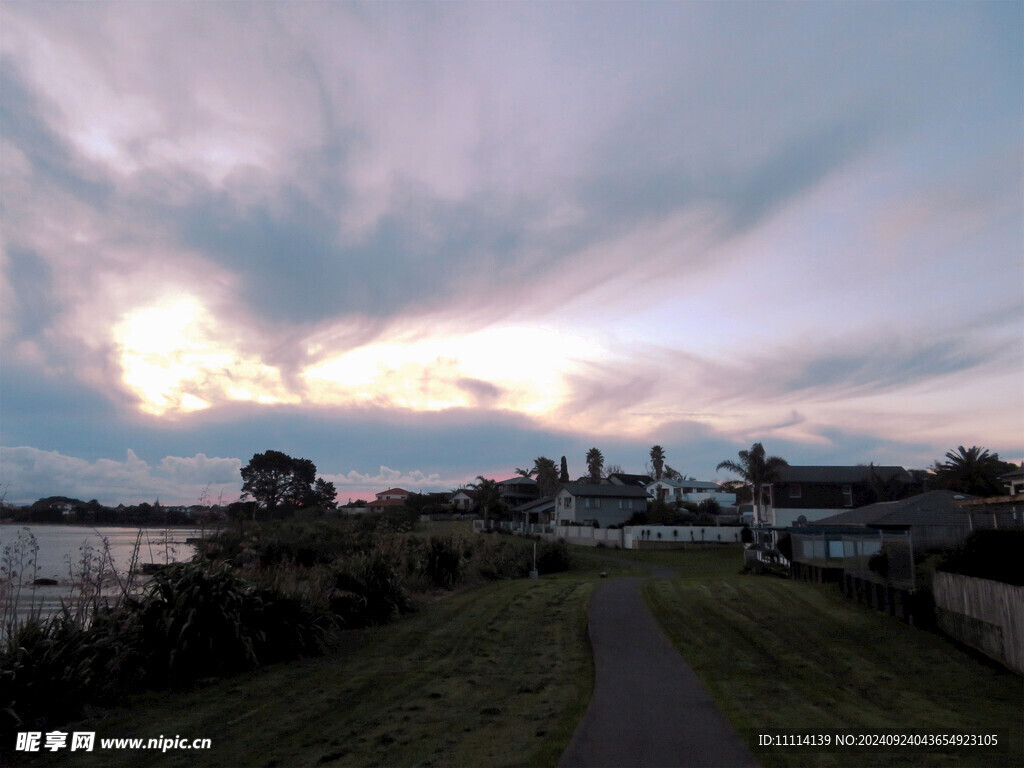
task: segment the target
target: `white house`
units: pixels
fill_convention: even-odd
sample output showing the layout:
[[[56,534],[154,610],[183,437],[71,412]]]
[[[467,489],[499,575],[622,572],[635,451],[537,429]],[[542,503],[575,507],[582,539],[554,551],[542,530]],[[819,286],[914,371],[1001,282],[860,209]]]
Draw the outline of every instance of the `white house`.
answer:
[[[575,482],[576,483],[563,483],[555,497],[554,520],[555,525],[568,525],[574,523],[591,526],[595,523],[602,528],[627,521],[634,513],[646,511],[647,503],[647,495],[644,488],[637,486],[624,486]]]
[[[476,492],[465,488],[457,490],[451,497],[450,502],[454,510],[462,512],[468,512],[472,510],[477,502],[475,500]]]
[[[713,499],[723,506],[734,506],[736,502],[736,493],[723,491],[717,483],[685,479],[663,478],[649,483],[645,486],[649,500],[661,500],[667,503],[691,503],[698,504],[707,499]]]

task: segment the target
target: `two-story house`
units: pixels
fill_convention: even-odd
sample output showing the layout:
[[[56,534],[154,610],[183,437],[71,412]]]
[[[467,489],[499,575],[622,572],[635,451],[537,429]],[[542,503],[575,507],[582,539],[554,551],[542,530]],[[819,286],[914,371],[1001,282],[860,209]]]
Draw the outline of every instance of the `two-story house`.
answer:
[[[626,486],[573,482],[562,484],[555,496],[554,521],[555,525],[566,525],[574,523],[585,525],[596,525],[602,528],[625,522],[635,513],[645,511],[647,506],[647,494],[645,488],[638,486]]]
[[[736,492],[725,492],[717,483],[687,479],[663,478],[647,483],[645,487],[650,501],[660,500],[664,502],[677,504],[688,503],[698,504],[707,499],[713,499],[723,506],[733,506],[736,502]]]
[[[778,480],[769,487],[764,495],[765,508],[762,517],[769,525],[784,527],[816,521],[843,511],[879,502],[904,498],[920,491],[919,485],[908,471],[899,466],[790,466],[780,468]]]
[[[532,502],[540,498],[540,489],[538,484],[533,478],[518,476],[497,483],[500,500],[506,504],[510,509]]]

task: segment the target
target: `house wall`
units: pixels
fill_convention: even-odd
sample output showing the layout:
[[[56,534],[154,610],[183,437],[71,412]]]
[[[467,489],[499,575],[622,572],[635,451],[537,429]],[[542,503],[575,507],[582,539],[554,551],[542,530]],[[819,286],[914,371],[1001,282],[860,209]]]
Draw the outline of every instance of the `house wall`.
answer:
[[[801,510],[830,509],[833,514],[843,510],[863,506],[876,501],[867,483],[791,483],[777,482],[773,486],[774,503],[775,509],[797,509]],[[850,485],[852,493],[852,504],[846,504],[842,489],[844,485]],[[790,498],[791,486],[800,486],[800,498]]]
[[[1018,673],[1024,675],[1024,587],[961,575],[938,571],[934,574],[933,589],[938,623],[942,630],[959,641],[978,649]]]
[[[556,495],[555,506],[555,518],[556,522],[562,521],[582,523],[586,520],[596,520],[601,528],[606,528],[626,521],[636,512],[646,510],[646,501],[642,498],[629,499],[623,500],[607,497],[574,497],[567,491],[563,489]],[[630,501],[630,509],[619,509],[619,501]],[[572,503],[570,507],[565,506],[566,499],[571,499]],[[592,499],[590,508],[586,506],[587,498]]]
[[[844,509],[827,508],[805,509],[789,509],[774,507],[767,510],[766,518],[769,524],[780,527],[787,527],[795,525],[800,516],[804,516],[807,522],[811,523],[841,513]]]

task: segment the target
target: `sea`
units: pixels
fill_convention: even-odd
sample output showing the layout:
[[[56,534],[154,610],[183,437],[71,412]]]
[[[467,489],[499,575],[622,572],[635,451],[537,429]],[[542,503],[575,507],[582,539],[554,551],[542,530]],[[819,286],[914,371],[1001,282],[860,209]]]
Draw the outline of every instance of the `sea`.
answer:
[[[0,524],[0,617],[7,621],[33,615],[49,616],[81,599],[83,584],[95,583],[96,574],[103,573],[102,595],[114,595],[122,589],[134,559],[136,574],[145,568],[190,560],[196,553],[195,541],[212,533],[211,529],[132,527],[29,524]]]

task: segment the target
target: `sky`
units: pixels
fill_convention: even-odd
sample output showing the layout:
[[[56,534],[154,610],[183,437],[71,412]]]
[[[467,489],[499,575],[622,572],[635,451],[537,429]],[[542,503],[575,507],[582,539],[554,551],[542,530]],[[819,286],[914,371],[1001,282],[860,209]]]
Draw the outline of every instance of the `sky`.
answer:
[[[1024,450],[1024,2],[247,3],[25,3],[0,1],[0,484],[10,504],[61,494],[105,503],[234,501],[240,492],[239,467],[268,448],[311,459],[346,501],[392,487],[448,490],[482,475],[502,480],[544,454],[581,476],[590,446],[627,471],[642,472],[653,444],[664,446],[671,467],[701,480],[729,479],[715,467],[756,441],[793,464],[893,464],[923,469],[958,445],[981,445],[1019,463]]]

